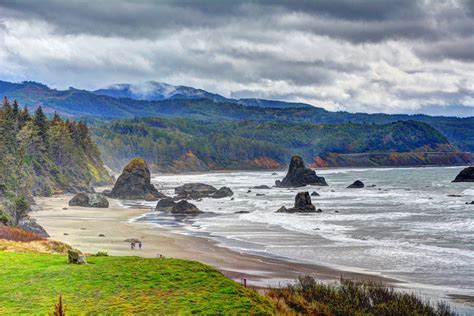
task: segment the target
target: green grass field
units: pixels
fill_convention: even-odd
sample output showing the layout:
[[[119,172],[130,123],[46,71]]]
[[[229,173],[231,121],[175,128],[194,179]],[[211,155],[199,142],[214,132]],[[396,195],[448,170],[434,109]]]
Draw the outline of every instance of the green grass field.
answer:
[[[229,279],[213,268],[197,262],[173,259],[150,259],[135,257],[88,257],[89,265],[78,265],[68,264],[66,256],[60,255],[29,253],[12,253],[0,251],[0,314],[47,314],[52,312],[61,292],[69,315],[82,314],[167,314],[177,315],[198,314],[264,315],[274,314],[274,307],[267,299]]]

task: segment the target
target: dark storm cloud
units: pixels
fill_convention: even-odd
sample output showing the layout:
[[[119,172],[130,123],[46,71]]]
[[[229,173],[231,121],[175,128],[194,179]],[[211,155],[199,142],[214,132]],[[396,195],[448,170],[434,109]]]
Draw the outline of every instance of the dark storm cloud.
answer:
[[[474,0],[403,0],[393,1],[371,0],[229,1],[126,1],[122,0],[68,1],[55,0],[37,1],[18,1],[2,0],[0,7],[0,79],[21,80],[38,80],[59,88],[70,86],[92,89],[119,82],[167,81],[173,84],[192,85],[227,95],[245,95],[312,103],[332,109],[397,112],[429,109],[438,104],[456,103],[467,108],[473,106],[474,68]]]

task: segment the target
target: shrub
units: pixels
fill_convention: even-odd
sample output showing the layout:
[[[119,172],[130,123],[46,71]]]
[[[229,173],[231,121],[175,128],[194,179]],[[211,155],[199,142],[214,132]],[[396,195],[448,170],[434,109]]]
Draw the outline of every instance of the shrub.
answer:
[[[105,251],[99,251],[94,255],[97,256],[108,256],[108,253]]]
[[[62,296],[62,294],[60,294],[59,299],[57,305],[56,303],[54,309],[53,313],[49,314],[52,316],[65,316],[66,314],[66,307],[63,303]]]
[[[0,239],[3,239],[13,241],[27,242],[31,241],[40,240],[45,240],[45,238],[37,234],[17,228],[13,228],[5,226],[0,226]]]
[[[277,307],[282,313],[287,314],[291,312],[297,314],[330,315],[406,315],[446,316],[455,315],[450,306],[444,303],[440,303],[435,307],[413,294],[399,292],[378,282],[366,281],[355,281],[343,279],[337,284],[325,284],[317,282],[311,276],[299,277],[297,284],[281,288],[270,289],[266,295],[276,302]]]
[[[18,211],[25,212],[29,209],[29,204],[25,197],[23,196],[17,196],[15,199],[15,206]]]

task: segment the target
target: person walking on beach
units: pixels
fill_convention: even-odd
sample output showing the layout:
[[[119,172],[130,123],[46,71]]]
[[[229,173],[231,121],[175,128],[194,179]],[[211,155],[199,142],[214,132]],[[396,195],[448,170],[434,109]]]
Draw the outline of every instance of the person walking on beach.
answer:
[[[135,243],[133,242],[130,243],[131,250],[134,250],[135,247]]]
[[[138,245],[139,246],[139,250],[143,249],[142,248],[142,245],[141,240]]]

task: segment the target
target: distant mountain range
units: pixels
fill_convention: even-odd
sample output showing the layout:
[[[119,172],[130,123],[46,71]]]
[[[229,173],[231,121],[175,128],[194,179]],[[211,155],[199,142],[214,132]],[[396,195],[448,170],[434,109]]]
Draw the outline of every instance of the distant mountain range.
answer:
[[[453,117],[398,114],[400,115],[333,112],[306,104],[257,99],[233,99],[192,87],[178,86],[155,82],[151,82],[140,85],[120,84],[94,91],[80,90],[72,88],[63,91],[52,89],[40,83],[32,82],[15,83],[0,81],[0,96],[6,96],[12,99],[17,99],[21,104],[32,108],[40,105],[49,113],[56,111],[63,115],[72,117],[99,118],[101,121],[135,117],[151,117],[176,118],[213,123],[240,122],[302,124],[341,124],[350,123],[373,124],[385,124],[401,121],[416,121],[428,124],[444,135],[452,146],[461,151],[474,152],[474,117]],[[342,154],[346,153],[342,147],[337,153]],[[274,135],[263,135],[269,139]],[[413,125],[412,132],[418,127]],[[344,131],[348,130],[348,126],[344,126]],[[267,133],[264,129],[260,133]],[[374,143],[373,148],[377,147]]]

